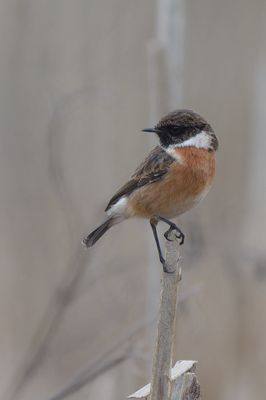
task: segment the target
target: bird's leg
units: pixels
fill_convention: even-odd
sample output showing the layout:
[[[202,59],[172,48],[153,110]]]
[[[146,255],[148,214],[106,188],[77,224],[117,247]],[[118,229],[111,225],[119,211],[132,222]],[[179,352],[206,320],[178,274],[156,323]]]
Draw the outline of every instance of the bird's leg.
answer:
[[[162,254],[162,253],[161,249],[157,232],[157,228],[158,220],[157,218],[151,218],[150,221],[151,226],[155,240],[159,256],[160,261],[163,266],[163,268],[164,272],[168,272],[165,265],[165,260]]]
[[[165,238],[168,240],[171,240],[169,239],[169,235],[172,231],[176,231],[177,233],[176,235],[179,240],[180,238],[180,243],[178,244],[182,245],[184,242],[185,236],[182,231],[178,228],[176,224],[175,224],[171,221],[163,217],[159,216],[157,216],[157,219],[162,221],[169,225],[169,229],[164,233]]]

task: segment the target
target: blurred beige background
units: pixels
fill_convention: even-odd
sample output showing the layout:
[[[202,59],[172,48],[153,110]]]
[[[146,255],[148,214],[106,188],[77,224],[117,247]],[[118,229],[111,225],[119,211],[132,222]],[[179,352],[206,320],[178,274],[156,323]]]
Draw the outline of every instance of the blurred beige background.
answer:
[[[77,382],[68,398],[73,400],[94,399],[121,400],[150,380],[151,357],[159,295],[160,268],[149,225],[144,221],[129,221],[117,227],[86,255],[79,242],[102,218],[105,204],[114,191],[126,179],[155,143],[155,139],[141,133],[141,129],[155,123],[164,113],[176,108],[190,108],[202,114],[214,127],[220,142],[216,181],[213,189],[204,203],[179,221],[188,238],[182,250],[183,278],[177,324],[176,359],[195,359],[199,361],[198,370],[204,400],[247,399],[265,399],[266,347],[265,343],[266,261],[265,236],[266,206],[265,154],[266,142],[266,52],[266,1],[170,0],[89,0],[1,0],[0,5],[0,213],[1,217],[0,342],[0,398],[4,400],[59,399],[53,395]]]

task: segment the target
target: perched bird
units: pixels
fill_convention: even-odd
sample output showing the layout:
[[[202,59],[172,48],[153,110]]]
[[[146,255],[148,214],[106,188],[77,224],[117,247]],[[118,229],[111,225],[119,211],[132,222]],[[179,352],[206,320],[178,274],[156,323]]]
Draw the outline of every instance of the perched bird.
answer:
[[[166,272],[165,260],[162,255],[156,227],[160,220],[169,225],[169,229],[163,234],[169,241],[169,233],[174,230],[181,245],[184,241],[184,234],[170,219],[184,213],[199,203],[207,194],[211,186],[215,172],[215,153],[218,148],[218,141],[210,124],[198,114],[190,110],[175,110],[162,118],[154,128],[143,129],[144,132],[152,132],[158,135],[160,144],[153,149],[145,160],[137,169],[128,182],[117,191],[111,199],[105,209],[107,216],[104,222],[83,240],[83,244],[87,247],[93,246],[102,236],[110,228],[128,218],[135,217],[140,217],[149,219],[154,236],[160,260]]]

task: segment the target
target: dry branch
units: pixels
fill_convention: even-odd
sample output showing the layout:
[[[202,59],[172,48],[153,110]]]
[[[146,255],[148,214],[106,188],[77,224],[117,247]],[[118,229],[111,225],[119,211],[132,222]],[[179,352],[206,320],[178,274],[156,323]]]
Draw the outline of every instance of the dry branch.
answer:
[[[172,272],[170,273],[163,272],[161,280],[161,293],[159,317],[156,344],[153,361],[153,368],[151,388],[151,400],[166,400],[170,399],[171,384],[170,383],[170,375],[172,364],[173,347],[175,327],[178,283],[181,278],[181,272],[178,266],[179,255],[178,242],[173,232],[172,234],[171,241],[166,241],[166,260],[167,270]]]
[[[171,371],[171,375],[170,380],[172,389],[171,390],[171,400],[199,400],[200,396],[200,387],[196,377],[195,371],[196,367],[196,361],[183,360],[177,362]],[[128,397],[131,399],[135,399],[150,400],[150,391],[152,385],[148,384],[133,394]]]
[[[152,382],[133,394],[128,398],[148,400],[198,400],[200,397],[200,388],[195,373],[195,369],[196,361],[178,361],[173,369],[172,362],[173,348],[176,325],[177,294],[178,290],[178,284],[181,279],[181,270],[178,265],[179,257],[179,253],[178,242],[173,232],[170,240],[166,242],[166,263],[167,271],[171,271],[171,273],[163,272],[161,280],[161,291],[160,306],[157,335],[153,360]]]

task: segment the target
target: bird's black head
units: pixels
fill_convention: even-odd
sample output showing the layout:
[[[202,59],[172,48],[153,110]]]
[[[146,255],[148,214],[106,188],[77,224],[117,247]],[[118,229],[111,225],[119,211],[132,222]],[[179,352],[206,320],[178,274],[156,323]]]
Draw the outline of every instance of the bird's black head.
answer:
[[[218,149],[218,141],[209,123],[198,114],[190,110],[176,110],[163,117],[154,128],[144,129],[145,132],[154,132],[159,136],[160,142],[163,147],[174,146],[192,146],[205,148],[211,151]]]

